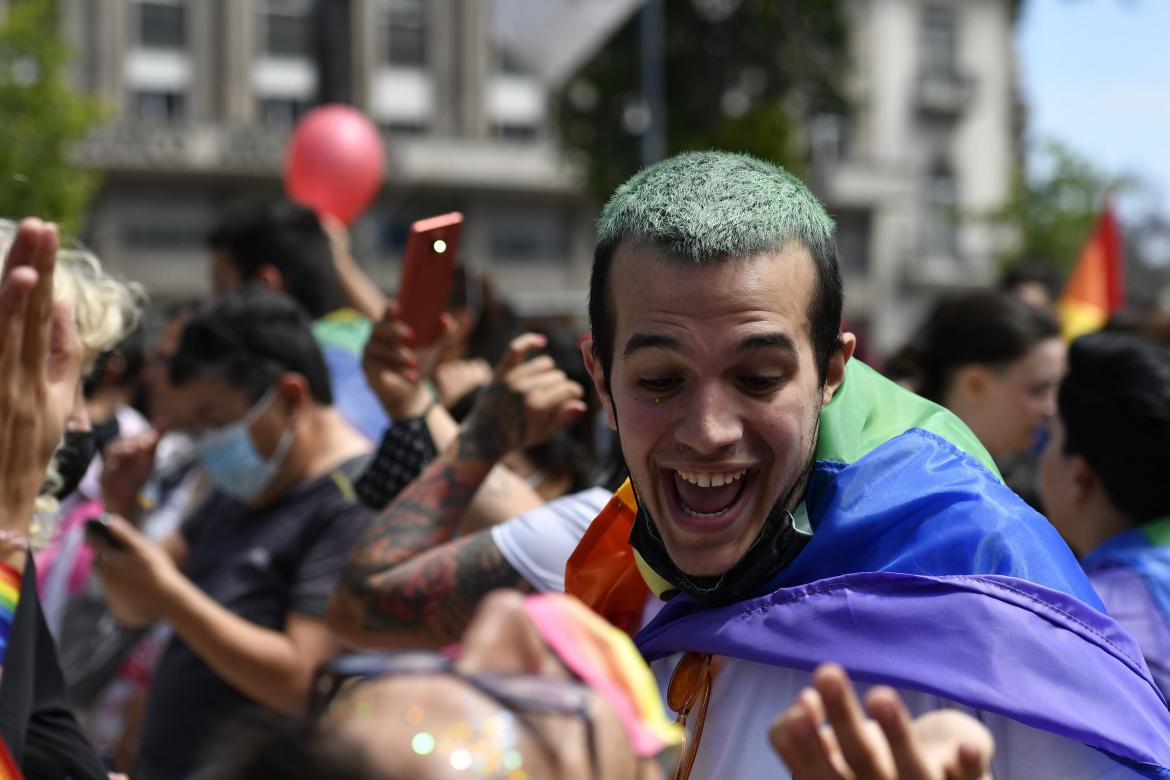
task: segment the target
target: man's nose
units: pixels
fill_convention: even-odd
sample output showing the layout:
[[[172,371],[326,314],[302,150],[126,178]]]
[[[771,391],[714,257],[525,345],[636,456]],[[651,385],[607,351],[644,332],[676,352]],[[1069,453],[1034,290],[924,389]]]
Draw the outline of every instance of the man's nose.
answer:
[[[677,423],[675,439],[700,454],[709,455],[738,442],[743,436],[744,430],[736,399],[719,386],[712,383],[694,388],[689,403],[683,406],[681,419]]]

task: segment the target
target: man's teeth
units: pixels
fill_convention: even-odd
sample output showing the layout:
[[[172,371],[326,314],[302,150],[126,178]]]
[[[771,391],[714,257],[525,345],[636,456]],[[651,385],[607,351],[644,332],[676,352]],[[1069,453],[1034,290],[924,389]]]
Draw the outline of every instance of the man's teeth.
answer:
[[[726,473],[696,472],[678,470],[677,473],[681,479],[700,487],[720,487],[739,479],[746,474],[746,470]]]

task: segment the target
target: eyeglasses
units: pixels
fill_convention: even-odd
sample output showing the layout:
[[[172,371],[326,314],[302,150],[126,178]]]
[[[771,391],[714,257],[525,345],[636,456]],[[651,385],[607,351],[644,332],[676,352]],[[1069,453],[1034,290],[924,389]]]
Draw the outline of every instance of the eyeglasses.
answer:
[[[309,715],[312,720],[319,719],[329,708],[347,682],[356,680],[367,681],[388,677],[422,675],[449,675],[462,680],[509,711],[578,717],[584,722],[590,766],[590,777],[600,778],[595,730],[589,707],[589,689],[580,683],[528,674],[464,674],[447,658],[438,654],[405,652],[401,653],[367,653],[343,655],[326,661],[317,669],[310,694]]]
[[[690,714],[697,706],[696,718],[689,737],[684,737],[684,742],[674,776],[675,780],[688,780],[695,761],[710,701],[714,672],[712,654],[688,652],[682,656],[675,668],[667,688],[667,702],[671,709],[677,713],[676,723],[685,728]]]

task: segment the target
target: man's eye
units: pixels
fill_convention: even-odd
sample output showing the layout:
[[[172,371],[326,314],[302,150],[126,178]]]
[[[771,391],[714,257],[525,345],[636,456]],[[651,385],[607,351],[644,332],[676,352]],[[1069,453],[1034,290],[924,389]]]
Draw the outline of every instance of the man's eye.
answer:
[[[656,393],[663,393],[668,392],[678,386],[679,380],[672,378],[656,378],[654,379],[642,379],[638,381],[639,387],[647,392]]]
[[[743,376],[739,378],[740,385],[749,392],[754,393],[766,393],[776,389],[784,382],[784,377],[777,375],[773,376],[753,375],[748,376]]]

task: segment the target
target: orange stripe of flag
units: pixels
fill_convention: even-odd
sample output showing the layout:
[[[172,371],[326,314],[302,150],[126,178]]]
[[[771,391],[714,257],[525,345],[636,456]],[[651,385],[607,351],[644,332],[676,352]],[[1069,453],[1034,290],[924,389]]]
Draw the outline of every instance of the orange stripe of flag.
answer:
[[[1100,328],[1112,314],[1124,306],[1124,260],[1121,233],[1111,208],[1107,203],[1098,218],[1093,230],[1081,251],[1071,276],[1058,303],[1066,338],[1070,339]]]

